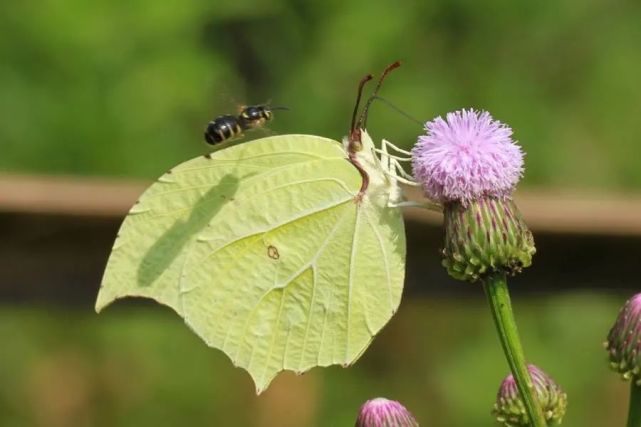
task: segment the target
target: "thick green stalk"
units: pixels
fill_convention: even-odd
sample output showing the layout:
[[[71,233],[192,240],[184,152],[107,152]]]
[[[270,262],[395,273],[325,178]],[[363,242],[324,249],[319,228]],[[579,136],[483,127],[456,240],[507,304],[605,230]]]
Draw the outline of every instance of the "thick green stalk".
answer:
[[[636,382],[637,378],[632,378],[630,392],[629,410],[628,415],[627,427],[641,427],[641,385],[637,385]]]
[[[494,273],[484,279],[484,287],[503,349],[531,423],[531,427],[548,427],[541,408],[537,400],[532,381],[526,365],[525,359],[512,310],[511,303],[505,273]]]

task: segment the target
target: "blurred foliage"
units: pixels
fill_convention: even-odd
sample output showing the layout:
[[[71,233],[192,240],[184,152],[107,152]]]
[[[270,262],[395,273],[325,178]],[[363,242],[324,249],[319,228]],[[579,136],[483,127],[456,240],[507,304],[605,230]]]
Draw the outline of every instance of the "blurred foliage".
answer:
[[[119,305],[98,316],[90,310],[66,310],[1,308],[0,315],[0,420],[1,426],[173,426],[182,425],[203,426],[320,427],[353,425],[358,407],[368,398],[384,396],[402,401],[415,413],[422,425],[433,427],[494,426],[490,413],[498,387],[508,369],[483,300],[405,300],[398,313],[356,365],[347,369],[336,367],[313,370],[302,376],[280,375],[263,395],[256,397],[249,375],[233,366],[221,352],[208,349],[172,312],[159,306]],[[563,425],[567,427],[598,427],[624,424],[628,386],[609,370],[606,354],[601,345],[624,299],[594,294],[571,294],[514,301],[529,358],[554,377],[569,395],[569,410]]]
[[[540,2],[450,0],[402,2],[269,0],[262,2],[243,0],[160,2],[150,0],[118,1],[28,1],[0,3],[0,169],[17,172],[102,174],[155,178],[174,164],[209,150],[202,141],[203,126],[214,116],[235,111],[238,103],[272,102],[290,106],[293,110],[279,113],[270,129],[277,133],[309,133],[339,138],[346,133],[358,79],[367,72],[380,72],[385,65],[400,58],[405,65],[390,78],[381,94],[422,121],[461,107],[487,108],[496,118],[511,125],[528,153],[526,183],[566,187],[641,188],[641,86],[638,80],[641,73],[641,3],[634,1],[608,2],[603,0]],[[369,124],[375,136],[386,137],[402,146],[411,146],[421,128],[380,104],[374,108]],[[261,137],[267,133],[257,131],[248,137]]]

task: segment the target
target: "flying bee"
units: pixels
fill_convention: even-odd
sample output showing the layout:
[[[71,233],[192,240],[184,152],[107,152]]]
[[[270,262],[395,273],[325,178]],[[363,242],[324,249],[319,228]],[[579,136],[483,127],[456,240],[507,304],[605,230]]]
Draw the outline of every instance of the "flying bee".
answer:
[[[262,126],[266,122],[273,118],[272,108],[266,105],[257,105],[255,106],[247,106],[242,108],[238,117],[244,129],[250,129]]]
[[[212,145],[241,137],[244,131],[258,128],[262,126],[268,121],[272,119],[274,110],[287,110],[287,107],[272,107],[268,105],[255,105],[253,106],[245,106],[241,108],[238,116],[227,115],[219,116],[208,124],[204,134],[206,142]]]
[[[241,136],[243,131],[244,130],[238,117],[230,115],[222,115],[209,122],[206,128],[204,135],[206,142],[213,145]]]

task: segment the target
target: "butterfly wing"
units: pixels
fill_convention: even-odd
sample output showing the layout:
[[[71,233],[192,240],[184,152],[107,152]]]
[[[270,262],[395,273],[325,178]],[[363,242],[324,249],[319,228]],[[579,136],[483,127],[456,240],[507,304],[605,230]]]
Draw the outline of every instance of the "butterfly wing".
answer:
[[[402,219],[399,210],[372,203],[368,198],[355,202],[361,183],[359,172],[348,162],[340,143],[322,137],[299,135],[283,135],[252,141],[183,163],[161,178],[145,192],[123,223],[110,257],[96,305],[97,310],[123,296],[149,297],[173,308],[208,345],[223,350],[235,364],[246,369],[255,381],[258,393],[264,390],[276,374],[284,369],[303,372],[315,366],[352,364],[366,348],[374,335],[386,324],[400,302],[404,275],[405,244]]]

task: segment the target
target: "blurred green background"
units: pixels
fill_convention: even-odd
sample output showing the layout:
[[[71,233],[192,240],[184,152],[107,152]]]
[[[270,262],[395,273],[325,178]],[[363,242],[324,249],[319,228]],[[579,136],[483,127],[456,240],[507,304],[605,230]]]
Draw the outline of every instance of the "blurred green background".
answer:
[[[488,312],[482,300],[406,299],[397,314],[353,368],[317,368],[300,377],[287,372],[276,378],[266,393],[256,398],[251,378],[243,371],[233,367],[226,355],[206,347],[171,311],[154,305],[129,307],[121,302],[99,316],[84,310],[54,309],[39,307],[5,308],[0,312],[0,336],[4,345],[0,357],[0,416],[2,426],[321,426],[353,426],[359,406],[367,399],[384,396],[402,401],[425,426],[494,426],[490,412],[500,382],[508,371]],[[528,300],[516,299],[515,308],[528,356],[552,375],[569,395],[569,409],[563,426],[624,426],[628,387],[607,369],[602,343],[622,300],[610,297],[558,292],[553,297],[540,297]]]
[[[413,2],[330,1],[310,2],[292,0],[244,1],[118,1],[45,0],[3,3],[0,7],[0,110],[1,169],[19,171],[153,177],[176,163],[205,151],[201,133],[207,121],[214,116],[235,111],[238,104],[267,102],[289,106],[292,111],[279,113],[270,129],[279,133],[308,133],[340,138],[347,130],[358,79],[367,72],[378,73],[397,58],[405,63],[387,82],[381,94],[421,121],[464,107],[487,108],[496,118],[511,125],[528,154],[526,182],[530,184],[619,188],[641,188],[641,158],[639,154],[639,118],[641,114],[641,3],[636,1],[568,0],[553,2],[476,1],[468,0]],[[422,129],[381,105],[375,108],[369,124],[375,135],[409,147]]]
[[[449,0],[407,2],[267,0],[172,1],[32,0],[0,3],[0,171],[9,173],[154,178],[176,164],[210,150],[201,139],[204,126],[213,116],[235,112],[238,105],[267,102],[289,106],[291,111],[278,111],[268,130],[251,132],[249,139],[272,133],[311,133],[340,139],[347,131],[358,80],[366,73],[378,73],[397,58],[404,63],[387,81],[381,94],[421,122],[463,107],[485,109],[510,126],[527,153],[525,187],[638,192],[641,188],[641,3],[636,1],[572,0],[536,2]],[[404,401],[425,426],[493,426],[489,413],[497,388],[507,369],[480,292],[472,297],[412,295],[405,299],[398,314],[353,369],[316,369],[304,376],[281,376],[263,396],[256,398],[248,375],[233,367],[222,353],[207,348],[169,310],[150,304],[121,304],[96,317],[90,300],[70,305],[0,301],[0,426],[347,426],[353,423],[358,406],[366,399],[380,395]],[[609,372],[601,344],[625,295],[561,288],[515,298],[517,314],[528,355],[562,384],[571,399],[565,426],[622,426],[628,388]],[[381,104],[374,106],[368,123],[375,140],[382,137],[409,148],[422,129]],[[566,277],[568,288],[581,287]],[[97,287],[99,276],[86,287]]]

